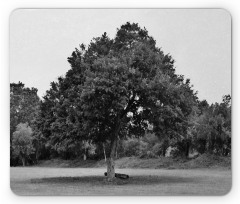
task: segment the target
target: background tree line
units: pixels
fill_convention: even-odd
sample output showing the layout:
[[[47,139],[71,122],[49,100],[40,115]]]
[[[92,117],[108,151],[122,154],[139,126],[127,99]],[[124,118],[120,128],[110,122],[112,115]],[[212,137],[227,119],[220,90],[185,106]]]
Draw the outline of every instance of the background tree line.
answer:
[[[231,95],[224,96],[222,103],[208,104],[206,100],[200,101],[190,85],[190,80],[175,73],[174,61],[170,55],[165,55],[161,49],[157,47],[154,39],[148,35],[148,31],[135,24],[126,23],[119,28],[114,39],[110,39],[106,33],[92,40],[87,48],[83,43],[80,48],[76,49],[68,59],[71,67],[64,77],[59,77],[57,82],[52,82],[50,88],[41,101],[37,95],[37,88],[27,88],[20,82],[10,84],[10,145],[11,165],[30,164],[36,163],[40,159],[47,159],[59,157],[65,159],[79,158],[84,159],[109,159],[111,167],[111,158],[116,158],[128,156],[135,156],[143,158],[154,158],[162,156],[179,156],[188,158],[195,153],[199,154],[208,153],[226,156],[231,154]]]

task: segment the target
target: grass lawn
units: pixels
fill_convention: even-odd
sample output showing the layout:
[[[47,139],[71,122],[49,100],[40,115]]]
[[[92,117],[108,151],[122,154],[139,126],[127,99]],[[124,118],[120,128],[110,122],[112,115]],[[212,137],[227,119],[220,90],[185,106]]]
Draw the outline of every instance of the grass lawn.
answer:
[[[128,174],[130,177],[128,181],[120,184],[109,184],[104,181],[104,177],[103,175],[106,170],[105,168],[56,168],[34,167],[12,167],[10,170],[10,184],[13,192],[18,195],[141,195],[139,196],[148,195],[223,195],[229,192],[231,188],[231,170],[225,169],[173,169],[169,170],[165,169],[117,169],[116,172]]]

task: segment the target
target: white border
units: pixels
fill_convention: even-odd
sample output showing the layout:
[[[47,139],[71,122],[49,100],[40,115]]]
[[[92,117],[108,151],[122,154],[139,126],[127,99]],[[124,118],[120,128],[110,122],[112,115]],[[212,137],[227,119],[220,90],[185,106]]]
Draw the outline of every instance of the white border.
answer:
[[[239,103],[240,105],[238,90],[240,84],[239,75],[239,61],[237,57],[239,54],[239,44],[238,37],[239,36],[240,5],[239,0],[182,0],[167,0],[163,1],[149,0],[123,0],[119,1],[109,0],[89,0],[87,1],[65,0],[2,0],[0,3],[0,19],[1,23],[0,40],[0,61],[1,65],[0,72],[0,86],[1,94],[0,107],[1,119],[0,123],[1,137],[0,147],[1,159],[0,166],[1,164],[1,179],[0,186],[1,184],[0,199],[1,203],[33,203],[57,203],[59,204],[68,202],[77,203],[83,202],[92,203],[107,203],[138,202],[144,203],[149,202],[158,203],[158,202],[171,204],[172,203],[182,203],[186,204],[190,203],[199,204],[216,203],[220,204],[225,203],[239,203],[240,199],[239,182],[240,182],[239,175],[240,170],[239,166],[238,157],[240,148],[236,145],[240,145],[237,127],[237,115],[239,115]],[[233,187],[228,195],[219,197],[133,197],[20,197],[15,195],[10,191],[9,160],[9,53],[9,17],[11,12],[17,8],[224,8],[230,12],[232,16],[233,37],[232,50],[233,51],[232,62],[233,108],[233,179]]]

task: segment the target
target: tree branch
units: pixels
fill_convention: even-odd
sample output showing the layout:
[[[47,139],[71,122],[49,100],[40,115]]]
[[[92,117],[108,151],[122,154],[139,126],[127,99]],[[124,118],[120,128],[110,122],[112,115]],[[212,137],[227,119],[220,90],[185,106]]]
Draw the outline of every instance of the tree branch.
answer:
[[[129,101],[127,106],[126,109],[124,109],[122,113],[120,115],[120,119],[122,119],[129,111],[135,100],[135,98],[136,94],[134,93],[132,97]]]

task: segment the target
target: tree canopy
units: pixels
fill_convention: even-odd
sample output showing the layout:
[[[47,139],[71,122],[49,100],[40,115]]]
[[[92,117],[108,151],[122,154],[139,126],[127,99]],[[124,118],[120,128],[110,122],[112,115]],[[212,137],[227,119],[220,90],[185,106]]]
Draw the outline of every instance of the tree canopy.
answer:
[[[29,89],[31,88],[24,87],[25,85],[21,82],[17,82],[19,83],[11,83],[10,86],[10,125],[11,123],[10,130],[11,134],[16,130],[16,126],[20,123],[26,123],[31,124],[36,115],[36,111],[39,105],[40,100],[37,94],[38,89],[34,88]]]

